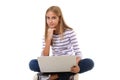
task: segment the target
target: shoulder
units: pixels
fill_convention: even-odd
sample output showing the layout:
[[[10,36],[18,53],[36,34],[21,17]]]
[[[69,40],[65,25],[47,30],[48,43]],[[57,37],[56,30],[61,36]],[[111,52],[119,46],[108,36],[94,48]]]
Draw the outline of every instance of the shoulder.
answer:
[[[75,34],[75,31],[72,29],[67,29],[66,28],[65,33],[70,34]]]

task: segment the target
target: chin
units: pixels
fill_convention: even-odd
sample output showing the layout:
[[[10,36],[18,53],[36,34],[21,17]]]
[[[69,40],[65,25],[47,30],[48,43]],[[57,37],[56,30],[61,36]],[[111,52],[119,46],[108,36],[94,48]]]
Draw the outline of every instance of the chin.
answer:
[[[56,27],[50,26],[50,28],[54,28]]]

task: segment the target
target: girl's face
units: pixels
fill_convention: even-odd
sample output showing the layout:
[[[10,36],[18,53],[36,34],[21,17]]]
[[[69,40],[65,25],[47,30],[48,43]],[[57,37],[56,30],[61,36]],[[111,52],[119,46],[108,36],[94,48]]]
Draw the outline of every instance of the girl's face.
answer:
[[[59,22],[59,18],[54,12],[50,11],[48,11],[46,15],[46,18],[47,24],[49,27],[50,28],[56,28],[57,27]]]

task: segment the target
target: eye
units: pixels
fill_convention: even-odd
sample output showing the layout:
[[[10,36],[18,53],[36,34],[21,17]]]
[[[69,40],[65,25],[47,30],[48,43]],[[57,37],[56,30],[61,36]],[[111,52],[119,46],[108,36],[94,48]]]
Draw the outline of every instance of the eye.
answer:
[[[46,19],[50,19],[51,18],[47,16]]]
[[[55,15],[53,18],[52,16],[52,19],[56,19]]]

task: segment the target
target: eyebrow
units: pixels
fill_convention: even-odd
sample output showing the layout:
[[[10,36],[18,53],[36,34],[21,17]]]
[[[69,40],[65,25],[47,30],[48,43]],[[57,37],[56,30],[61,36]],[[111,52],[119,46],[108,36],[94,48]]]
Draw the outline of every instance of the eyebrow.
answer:
[[[51,18],[56,18],[58,16],[52,16]],[[50,18],[49,16],[46,16],[46,18]]]

